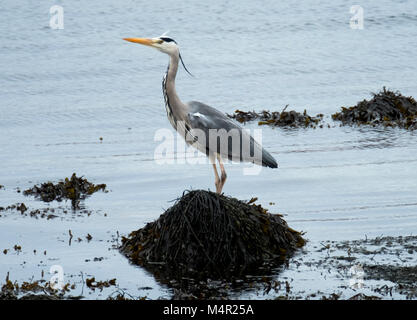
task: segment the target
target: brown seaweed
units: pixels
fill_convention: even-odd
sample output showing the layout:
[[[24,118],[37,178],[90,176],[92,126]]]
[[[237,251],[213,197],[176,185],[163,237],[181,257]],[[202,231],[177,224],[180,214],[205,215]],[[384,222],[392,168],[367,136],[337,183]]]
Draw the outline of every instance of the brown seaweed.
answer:
[[[96,192],[100,190],[106,192],[106,184],[100,184],[96,185],[90,182],[86,179],[82,177],[77,177],[74,172],[70,178],[65,178],[64,181],[60,181],[56,184],[49,182],[43,183],[39,186],[35,185],[31,188],[24,191],[23,193],[25,196],[32,195],[45,202],[50,202],[55,200],[60,201],[67,199],[71,200],[73,207],[78,208],[79,201],[84,199]]]
[[[164,277],[171,280],[178,280],[183,278],[206,279],[225,279],[261,268],[267,268],[276,264],[280,264],[294,251],[305,244],[300,232],[291,229],[280,215],[269,213],[259,205],[203,190],[185,192],[181,198],[155,221],[147,224],[144,228],[134,231],[127,237],[123,237],[120,250],[129,258],[131,262],[145,267],[159,277]]]
[[[376,94],[374,93],[372,99],[368,101],[366,99],[351,107],[342,107],[342,110],[332,115],[333,120],[340,121],[344,125],[370,125],[375,126],[380,125],[394,127],[398,127],[406,129],[417,129],[417,102],[411,97],[404,97],[401,93],[388,90],[383,86],[383,90]]]
[[[301,127],[308,128],[306,127],[314,128],[321,122],[323,118],[323,114],[319,114],[314,117],[307,114],[306,110],[302,113],[297,112],[293,110],[289,111],[285,111],[287,106],[280,112],[276,111],[271,112],[266,110],[264,110],[258,113],[254,111],[244,112],[246,111],[237,110],[231,115],[228,114],[228,118],[229,117],[243,123],[250,121],[258,120],[258,125],[266,125],[282,127],[286,127],[297,128]]]

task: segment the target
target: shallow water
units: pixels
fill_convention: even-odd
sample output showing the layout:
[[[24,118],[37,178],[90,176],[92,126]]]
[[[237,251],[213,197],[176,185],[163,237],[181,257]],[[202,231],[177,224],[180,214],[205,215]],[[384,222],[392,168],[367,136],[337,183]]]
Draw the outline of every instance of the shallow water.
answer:
[[[169,297],[172,293],[142,269],[133,266],[112,247],[117,230],[122,236],[155,219],[186,189],[215,189],[211,166],[186,164],[158,165],[154,159],[156,129],[170,128],[163,105],[161,82],[168,58],[157,51],[122,41],[123,37],[156,36],[168,30],[180,45],[186,65],[196,77],[192,79],[180,68],[177,82],[178,92],[183,101],[199,100],[231,114],[234,110],[267,109],[280,111],[284,106],[311,114],[336,112],[341,106],[350,106],[386,86],[405,95],[417,96],[416,72],[417,4],[413,1],[362,1],[365,19],[363,31],[349,28],[350,6],[343,1],[323,2],[305,1],[301,4],[281,4],[274,1],[234,3],[154,2],[74,1],[64,4],[64,30],[49,29],[49,2],[20,4],[7,0],[1,3],[0,38],[0,184],[6,187],[0,191],[0,207],[23,201],[29,208],[66,206],[70,203],[45,205],[15,191],[49,180],[56,181],[75,172],[96,183],[106,183],[112,192],[95,194],[85,202],[86,208],[94,212],[89,216],[78,217],[70,212],[62,218],[49,220],[24,217],[18,213],[1,215],[0,220],[0,249],[11,249],[8,254],[0,254],[0,280],[9,272],[12,280],[40,279],[43,269],[47,279],[50,266],[57,264],[63,267],[67,281],[92,275],[101,280],[116,278],[119,285],[135,296]],[[279,170],[263,168],[258,176],[243,175],[244,165],[227,165],[228,179],[224,189],[226,194],[242,199],[259,198],[259,202],[273,212],[283,213],[290,226],[305,231],[309,243],[306,254],[315,255],[309,249],[326,240],[340,241],[381,236],[415,235],[417,228],[417,133],[398,129],[340,128],[327,118],[332,128],[287,130],[262,127],[262,143],[278,160]],[[298,287],[308,291],[317,288],[331,289],[339,284],[306,270],[303,277],[294,277]],[[237,292],[236,298],[259,297],[256,292]],[[97,297],[102,293],[83,290],[85,296]],[[16,243],[22,247],[21,253],[12,249]],[[68,230],[72,231],[74,238],[70,246]],[[94,237],[89,243],[84,237],[89,233]],[[284,277],[293,271],[287,269],[279,277]],[[89,261],[95,257],[104,258],[101,262]],[[258,129],[257,124],[248,124],[247,128]]]

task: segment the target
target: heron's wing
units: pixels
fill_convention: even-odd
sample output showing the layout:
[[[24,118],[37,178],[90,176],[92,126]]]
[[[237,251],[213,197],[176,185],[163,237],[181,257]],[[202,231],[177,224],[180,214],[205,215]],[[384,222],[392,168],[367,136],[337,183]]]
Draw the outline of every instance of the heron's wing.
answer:
[[[205,137],[205,146],[206,152],[211,152],[220,154],[223,158],[227,158],[236,161],[253,162],[260,165],[276,168],[277,164],[274,158],[265,150],[262,147],[251,135],[234,121],[218,110],[202,103],[196,101],[188,102],[189,113],[188,116],[194,136],[198,136],[196,129],[203,133]],[[214,135],[216,132],[220,138]]]

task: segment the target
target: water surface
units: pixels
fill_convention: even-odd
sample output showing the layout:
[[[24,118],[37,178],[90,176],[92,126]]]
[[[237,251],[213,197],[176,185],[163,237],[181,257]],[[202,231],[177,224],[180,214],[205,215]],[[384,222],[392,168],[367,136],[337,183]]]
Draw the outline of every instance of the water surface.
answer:
[[[94,195],[84,203],[93,215],[80,217],[70,214],[62,219],[33,219],[13,214],[0,217],[0,249],[11,249],[16,244],[22,245],[22,252],[0,253],[0,279],[9,272],[11,278],[21,281],[40,277],[43,269],[47,275],[52,264],[62,265],[67,278],[82,273],[104,280],[117,277],[118,284],[133,294],[153,298],[170,296],[170,291],[141,269],[133,266],[111,246],[116,233],[126,234],[157,218],[186,189],[215,189],[212,168],[208,165],[173,164],[161,166],[154,159],[156,129],[171,128],[164,111],[161,82],[168,60],[167,56],[155,50],[122,41],[122,37],[157,36],[166,31],[180,44],[183,58],[195,78],[190,77],[180,68],[176,88],[183,101],[199,100],[231,114],[235,109],[280,111],[286,105],[295,110],[331,114],[343,106],[350,106],[385,87],[416,97],[417,4],[413,1],[361,1],[365,18],[363,31],[349,28],[350,5],[344,1],[312,1],[280,3],[273,1],[254,1],[197,3],[193,1],[122,1],[73,1],[63,4],[65,26],[62,31],[49,28],[49,9],[53,2],[18,2],[6,0],[1,2],[0,39],[0,182],[6,188],[0,191],[0,207],[23,201],[29,208],[48,207],[15,191],[49,180],[56,181],[76,172],[94,182],[107,184],[111,193]],[[259,198],[259,202],[273,212],[281,212],[293,228],[305,231],[310,242],[306,251],[326,240],[347,240],[384,235],[415,235],[417,228],[417,133],[393,128],[338,128],[326,117],[332,128],[288,130],[262,127],[263,146],[279,161],[279,170],[263,169],[258,176],[244,176],[241,165],[227,165],[228,179],[223,192],[241,199]],[[330,283],[314,273],[293,280],[306,290],[338,286],[337,282]],[[68,230],[84,241],[68,243]],[[248,292],[237,293],[237,297],[264,297]],[[89,243],[84,239],[88,233],[94,237]],[[104,257],[103,262],[93,262],[94,257]],[[247,124],[248,129],[258,128],[256,124]],[[52,207],[70,205],[51,203]],[[100,296],[98,292],[83,295]]]

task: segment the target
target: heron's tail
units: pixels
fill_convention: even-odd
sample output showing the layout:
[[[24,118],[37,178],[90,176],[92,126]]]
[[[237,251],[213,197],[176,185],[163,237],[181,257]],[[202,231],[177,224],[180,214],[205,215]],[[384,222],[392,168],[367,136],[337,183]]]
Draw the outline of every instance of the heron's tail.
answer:
[[[262,166],[273,168],[277,168],[278,166],[277,162],[276,161],[272,156],[270,153],[263,149],[262,152]]]

